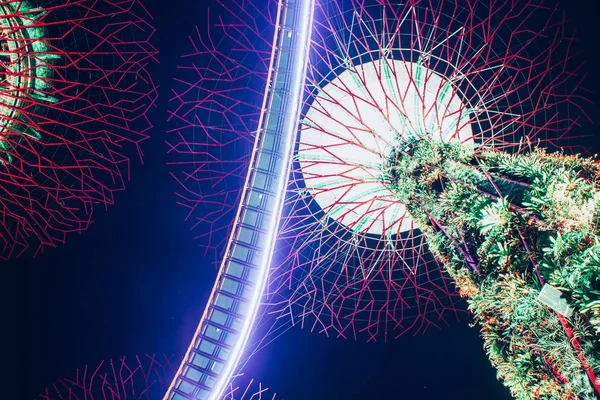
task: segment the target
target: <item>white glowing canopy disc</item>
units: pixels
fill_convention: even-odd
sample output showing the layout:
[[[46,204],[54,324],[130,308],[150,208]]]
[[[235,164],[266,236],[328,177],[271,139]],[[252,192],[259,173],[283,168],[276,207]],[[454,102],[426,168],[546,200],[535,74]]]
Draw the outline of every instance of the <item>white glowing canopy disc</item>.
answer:
[[[356,232],[378,235],[392,235],[410,230],[416,227],[402,204],[386,184],[384,172],[388,159],[400,138],[427,137],[447,141],[473,142],[473,136],[469,117],[470,111],[462,102],[451,82],[421,64],[383,58],[347,68],[317,92],[303,122],[297,156],[306,189],[328,216]]]

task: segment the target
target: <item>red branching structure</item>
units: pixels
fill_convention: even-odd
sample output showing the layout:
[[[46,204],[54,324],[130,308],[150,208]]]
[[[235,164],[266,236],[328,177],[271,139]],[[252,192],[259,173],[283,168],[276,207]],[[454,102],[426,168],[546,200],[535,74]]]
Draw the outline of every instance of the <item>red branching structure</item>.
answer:
[[[172,365],[172,356],[162,356],[146,355],[129,358],[123,357],[117,360],[110,359],[102,361],[99,365],[94,368],[85,367],[76,371],[73,377],[60,379],[37,396],[34,400],[123,400],[127,399],[144,400],[154,400],[162,398],[175,372],[176,365]],[[226,400],[274,400],[276,395],[269,392],[268,388],[252,380],[246,381],[244,375],[235,375],[221,399]]]
[[[74,377],[61,379],[43,391],[43,393],[37,396],[36,400],[67,400],[83,399],[92,400],[143,399],[152,400],[159,399],[166,390],[175,371],[171,363],[171,357],[164,356],[156,357],[151,355],[137,356],[132,359],[121,358],[117,360],[110,359],[102,362],[95,368],[86,367],[76,371]]]
[[[268,300],[274,312],[304,326],[333,336],[377,340],[418,333],[447,324],[462,312],[454,286],[428,251],[423,236],[381,175],[397,137],[432,136],[515,152],[533,146],[582,151],[571,130],[586,116],[580,108],[580,78],[572,64],[574,37],[565,33],[564,16],[541,1],[378,1],[356,0],[347,2],[325,1],[317,4],[303,120],[297,147],[277,251],[271,273]],[[211,17],[207,32],[198,31],[190,38],[194,51],[184,58],[184,66],[173,90],[170,150],[179,169],[173,174],[182,186],[179,202],[190,210],[188,216],[199,233],[200,244],[219,258],[236,208],[258,115],[271,46],[272,7],[244,2],[223,6],[223,17]]]
[[[255,383],[254,380],[250,380],[245,386],[238,386],[237,381],[242,380],[244,376],[243,374],[232,376],[232,379],[222,397],[222,400],[275,400],[277,394],[270,392],[269,388],[265,387],[260,383]]]
[[[482,148],[492,147],[513,152],[532,145],[575,149],[576,144],[569,142],[571,129],[579,121],[570,115],[569,108],[576,108],[579,80],[566,63],[573,38],[565,36],[562,28],[563,18],[539,2],[443,2],[411,1],[403,3],[352,1],[345,9],[341,2],[320,3],[315,20],[317,25],[308,79],[309,85],[308,105],[296,155],[295,194],[289,197],[292,217],[286,220],[281,235],[293,243],[294,252],[278,264],[272,289],[287,296],[282,303],[294,320],[334,336],[355,337],[362,331],[368,340],[424,331],[443,324],[454,314],[453,283],[439,271],[440,265],[428,253],[422,234],[380,175],[396,137],[435,136],[444,140],[473,141]],[[546,12],[546,24],[533,30],[526,25],[533,15]]]
[[[155,103],[157,91],[147,69],[156,62],[157,50],[149,43],[154,33],[149,14],[138,0],[101,1],[73,0],[46,2],[39,8],[34,1],[11,0],[0,2],[0,87],[0,194],[0,257],[5,259],[18,256],[29,248],[35,253],[64,242],[68,233],[82,231],[91,223],[93,210],[98,207],[104,208],[113,203],[115,192],[122,190],[129,177],[130,159],[124,154],[137,152],[141,158],[140,144],[146,137],[151,125],[146,113]]]
[[[276,2],[272,1],[264,4],[236,0],[219,2],[222,13],[209,12],[206,25],[200,27],[189,37],[191,51],[184,55],[172,92],[170,112],[171,138],[168,142],[171,161],[178,168],[171,174],[181,184],[182,190],[177,195],[179,199],[178,203],[188,209],[188,220],[193,222],[192,229],[197,229],[200,245],[217,260],[225,245],[229,228],[229,223],[237,206],[242,184],[246,173],[250,150],[254,141],[253,134],[257,125],[271,51]]]

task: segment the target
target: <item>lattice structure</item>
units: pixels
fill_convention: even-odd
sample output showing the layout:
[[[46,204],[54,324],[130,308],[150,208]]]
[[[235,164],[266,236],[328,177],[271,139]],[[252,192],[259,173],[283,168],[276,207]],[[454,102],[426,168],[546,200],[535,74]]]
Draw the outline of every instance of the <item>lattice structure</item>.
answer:
[[[302,127],[296,149],[281,236],[270,277],[269,300],[275,312],[309,328],[329,335],[374,340],[421,332],[456,319],[461,313],[454,286],[428,251],[423,236],[402,205],[388,188],[383,171],[398,137],[427,136],[513,151],[535,145],[580,149],[570,129],[579,122],[579,82],[576,68],[568,66],[573,38],[565,34],[563,16],[540,1],[492,2],[464,1],[387,1],[318,2],[317,6]],[[242,185],[257,119],[269,54],[272,20],[269,7],[243,2],[235,8],[223,6],[225,18],[209,24],[210,29],[191,38],[195,51],[187,56],[173,94],[171,154],[184,167],[173,173],[182,185],[179,202],[190,209],[189,218],[199,233],[200,244],[220,259]]]
[[[276,394],[269,390],[269,388],[265,387],[260,383],[253,382],[255,380],[250,380],[246,386],[237,386],[236,381],[243,379],[244,375],[237,375],[232,378],[232,380],[222,398],[224,400],[275,400]]]
[[[0,258],[16,257],[31,247],[34,253],[64,242],[67,233],[82,231],[90,224],[94,207],[104,208],[113,203],[115,192],[123,189],[129,177],[129,159],[124,153],[136,151],[141,158],[140,143],[146,138],[151,125],[145,113],[154,105],[157,93],[147,70],[155,61],[157,51],[149,42],[154,33],[147,10],[136,0],[91,2],[76,0],[45,2],[41,8],[33,2],[15,0],[0,2],[0,191],[2,200],[0,204]]]
[[[265,4],[242,1],[219,2],[220,10],[208,12],[207,23],[195,31],[189,38],[191,51],[183,56],[170,100],[170,133],[169,147],[170,161],[175,167],[171,175],[181,184],[182,190],[177,193],[178,203],[189,210],[187,218],[192,224],[191,229],[198,233],[196,237],[213,262],[219,263],[223,252],[245,178],[262,104],[271,52],[276,13],[276,1],[269,1]]]
[[[166,390],[175,372],[171,356],[162,356],[146,355],[137,357],[104,360],[94,368],[86,367],[76,371],[73,377],[60,379],[37,396],[34,400],[73,400],[77,399],[96,400],[123,400],[127,399],[146,400],[153,400],[160,399]],[[221,400],[275,400],[275,395],[261,384],[251,380],[247,381],[244,375],[237,375],[232,380]]]
[[[110,359],[102,361],[97,367],[85,367],[76,371],[73,377],[63,378],[46,389],[36,397],[36,400],[80,399],[99,400],[143,399],[152,400],[159,399],[166,389],[174,373],[174,369],[171,363],[172,357],[162,356],[147,355],[130,358],[121,358],[117,360]]]

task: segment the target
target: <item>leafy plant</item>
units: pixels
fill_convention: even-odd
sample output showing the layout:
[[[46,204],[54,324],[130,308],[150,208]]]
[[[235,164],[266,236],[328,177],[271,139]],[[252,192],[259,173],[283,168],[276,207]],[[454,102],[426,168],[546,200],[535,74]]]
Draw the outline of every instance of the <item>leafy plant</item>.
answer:
[[[600,373],[600,189],[598,179],[600,169],[594,160],[536,150],[527,154],[514,154],[478,149],[456,143],[443,143],[425,139],[411,139],[400,142],[386,171],[391,185],[427,237],[430,249],[456,281],[460,294],[465,297],[480,327],[485,349],[498,374],[514,396],[520,399],[596,399],[598,381],[592,382]],[[575,311],[569,320],[537,300],[543,284],[549,284],[561,291]]]

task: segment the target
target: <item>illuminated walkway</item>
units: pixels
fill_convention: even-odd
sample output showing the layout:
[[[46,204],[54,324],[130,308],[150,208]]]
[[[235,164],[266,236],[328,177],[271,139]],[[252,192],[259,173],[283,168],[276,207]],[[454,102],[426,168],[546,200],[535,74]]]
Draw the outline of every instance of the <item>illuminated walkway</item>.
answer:
[[[184,359],[164,399],[169,400],[183,400],[187,399],[214,400],[220,399],[237,365],[249,337],[265,286],[280,218],[285,189],[287,185],[291,157],[298,128],[300,108],[304,86],[313,16],[314,0],[279,0],[278,11],[271,61],[259,124],[249,169],[233,228],[218,275],[209,300]]]

